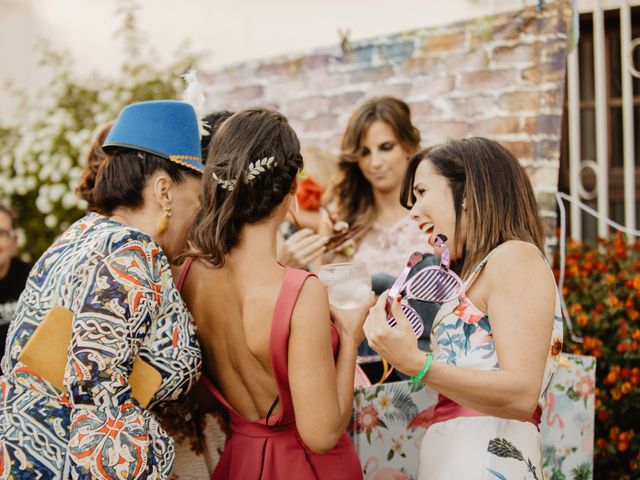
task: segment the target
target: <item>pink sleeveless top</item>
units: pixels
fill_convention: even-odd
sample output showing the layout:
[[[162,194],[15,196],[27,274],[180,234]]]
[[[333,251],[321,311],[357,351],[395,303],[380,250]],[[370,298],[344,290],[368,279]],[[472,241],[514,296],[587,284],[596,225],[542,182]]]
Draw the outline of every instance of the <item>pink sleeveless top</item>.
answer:
[[[286,267],[283,283],[274,309],[270,337],[270,357],[279,397],[281,412],[257,421],[249,421],[236,412],[211,381],[203,375],[203,380],[210,391],[224,406],[230,414],[231,432],[219,463],[212,476],[212,480],[234,479],[243,480],[273,480],[292,477],[298,480],[319,480],[362,479],[362,472],[358,456],[346,432],[342,435],[337,445],[328,453],[321,455],[315,454],[303,442],[296,428],[293,403],[289,386],[288,367],[288,348],[291,317],[302,285],[310,273]],[[339,336],[333,323],[331,332],[334,356],[338,350]],[[186,274],[192,262],[188,260],[177,286],[181,289]]]

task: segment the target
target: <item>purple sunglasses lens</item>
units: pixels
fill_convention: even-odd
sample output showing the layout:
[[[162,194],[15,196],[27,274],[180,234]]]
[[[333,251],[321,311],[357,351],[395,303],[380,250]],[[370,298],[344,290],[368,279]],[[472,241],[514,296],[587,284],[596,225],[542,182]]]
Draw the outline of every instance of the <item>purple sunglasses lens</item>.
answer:
[[[423,334],[424,330],[424,326],[423,322],[421,318],[413,308],[407,304],[403,303],[401,306],[403,312],[409,321],[411,325],[415,335],[418,338]],[[393,328],[397,323],[394,317],[391,316],[389,319],[389,323]]]
[[[442,303],[452,300],[461,294],[464,288],[462,282],[457,275],[452,272],[436,267],[428,267],[422,270],[409,280],[404,289],[407,296],[423,301]]]

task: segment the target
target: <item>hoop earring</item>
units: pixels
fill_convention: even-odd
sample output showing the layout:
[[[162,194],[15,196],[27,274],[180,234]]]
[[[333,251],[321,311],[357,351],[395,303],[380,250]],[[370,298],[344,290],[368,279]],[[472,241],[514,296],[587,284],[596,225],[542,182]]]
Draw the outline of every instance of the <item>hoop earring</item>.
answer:
[[[161,216],[156,225],[156,234],[161,235],[167,230],[169,224],[169,220],[172,215],[170,206],[165,208],[165,213]]]

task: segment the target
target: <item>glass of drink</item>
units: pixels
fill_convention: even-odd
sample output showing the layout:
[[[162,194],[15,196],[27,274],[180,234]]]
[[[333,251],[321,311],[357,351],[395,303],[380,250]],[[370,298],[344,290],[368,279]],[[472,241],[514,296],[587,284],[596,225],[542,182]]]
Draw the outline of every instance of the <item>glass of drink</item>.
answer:
[[[318,274],[319,278],[327,288],[330,303],[334,308],[346,310],[360,307],[370,297],[372,285],[370,276],[365,264],[361,262],[346,262],[342,263],[328,264],[321,267]]]

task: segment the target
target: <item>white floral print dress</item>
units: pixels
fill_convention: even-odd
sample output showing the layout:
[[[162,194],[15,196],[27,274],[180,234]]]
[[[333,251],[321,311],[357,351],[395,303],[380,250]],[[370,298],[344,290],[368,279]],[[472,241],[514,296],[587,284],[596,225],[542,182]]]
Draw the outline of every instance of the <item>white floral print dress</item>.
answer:
[[[418,479],[425,480],[543,480],[540,433],[534,423],[487,416],[471,416],[454,418],[430,425],[421,443]],[[462,367],[481,370],[497,370],[499,366],[489,318],[472,303],[468,297],[464,296],[443,305],[435,318],[431,336],[431,344],[435,360]],[[563,328],[559,299],[557,295],[551,342],[538,403],[541,408],[557,367],[562,346]],[[476,268],[465,283],[466,289],[470,287],[489,259],[490,253]]]

